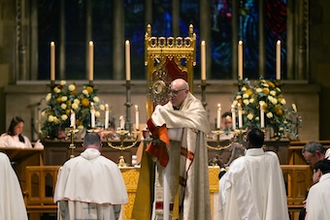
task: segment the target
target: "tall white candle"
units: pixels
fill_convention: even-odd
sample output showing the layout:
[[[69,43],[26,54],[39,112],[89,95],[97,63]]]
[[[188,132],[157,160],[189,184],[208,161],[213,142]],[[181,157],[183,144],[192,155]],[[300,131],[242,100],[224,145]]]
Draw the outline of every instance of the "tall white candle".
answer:
[[[282,41],[278,40],[276,46],[276,79],[279,80],[281,79],[281,42]]]
[[[95,109],[94,104],[95,103],[91,102],[90,110],[91,118],[91,127],[94,128],[95,128]]]
[[[71,111],[70,120],[70,127],[75,128],[75,113],[72,109]]]
[[[234,131],[236,128],[236,117],[235,106],[233,105],[231,105],[232,120],[232,127]]]
[[[202,41],[201,44],[201,80],[206,80],[206,46],[205,41]]]
[[[217,129],[220,129],[221,125],[221,105],[219,102],[218,104],[217,107],[218,105],[217,112]]]
[[[93,62],[94,58],[94,48],[93,43],[91,40],[89,43],[89,81],[93,81],[93,70],[94,66]]]
[[[105,129],[108,129],[109,121],[109,108],[108,104],[105,104]]]
[[[131,80],[131,69],[130,64],[131,66],[130,61],[130,42],[127,40],[126,39],[125,46],[125,50],[126,54],[125,52],[126,58],[126,80],[129,81]]]
[[[139,130],[139,108],[136,104],[135,107],[135,112],[136,126],[136,130]]]
[[[239,119],[238,117],[239,121],[239,127],[240,129],[243,128],[243,124],[242,111],[241,105],[238,103],[238,109]]]
[[[55,81],[55,46],[54,42],[51,42],[50,49],[51,47],[51,70],[50,79],[51,81]]]
[[[243,78],[243,42],[240,40],[238,44],[238,78],[242,80]]]
[[[264,114],[264,108],[263,104],[260,104],[260,127],[263,128],[265,127]]]
[[[122,115],[119,117],[120,129],[124,129],[125,121],[124,117]]]

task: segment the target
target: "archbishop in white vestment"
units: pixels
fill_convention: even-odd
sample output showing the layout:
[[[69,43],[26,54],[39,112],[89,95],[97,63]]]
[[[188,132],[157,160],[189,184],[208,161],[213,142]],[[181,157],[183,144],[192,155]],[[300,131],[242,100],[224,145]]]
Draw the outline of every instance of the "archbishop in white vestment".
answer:
[[[24,202],[20,185],[17,177],[10,163],[8,156],[5,154],[0,152],[0,220],[28,220],[27,215],[26,208]]]
[[[82,220],[86,219],[91,220],[95,219],[113,220],[118,219],[120,211],[120,205],[128,203],[128,198],[125,184],[120,171],[118,167],[115,163],[101,155],[98,147],[100,147],[101,143],[99,135],[95,133],[87,133],[84,139],[84,146],[85,148],[87,143],[87,149],[78,156],[67,161],[60,170],[58,176],[54,196],[54,203],[59,202],[59,215],[61,215],[64,220],[73,220],[78,219]],[[95,138],[98,140],[92,145],[90,140]]]
[[[160,139],[164,133],[169,134],[168,146],[152,146],[148,146],[147,151],[152,155],[157,158],[156,167],[154,199],[152,214],[151,218],[144,214],[150,210],[138,206],[137,201],[142,201],[136,197],[135,205],[132,217],[139,220],[150,219],[163,219],[163,177],[165,169],[169,166],[170,186],[169,198],[171,214],[171,219],[190,220],[211,220],[210,210],[208,165],[206,141],[206,134],[210,131],[210,126],[208,121],[206,112],[201,102],[192,95],[189,91],[188,85],[183,79],[177,79],[172,82],[171,86],[172,94],[169,102],[165,106],[157,105],[147,124],[150,131],[155,135],[155,130],[157,131]],[[139,184],[146,179],[140,179],[143,174],[141,170]],[[142,161],[142,170],[145,167]],[[136,196],[139,197],[139,192]]]
[[[284,185],[284,181],[282,172],[277,155],[273,152],[263,152],[262,146],[264,139],[263,133],[258,129],[253,129],[248,133],[249,145],[255,142],[255,136],[259,137],[259,144],[253,146],[255,147],[248,146],[245,156],[240,157],[233,161],[229,168],[229,171],[220,179],[219,202],[219,220],[288,220],[289,218],[287,204],[287,199]]]

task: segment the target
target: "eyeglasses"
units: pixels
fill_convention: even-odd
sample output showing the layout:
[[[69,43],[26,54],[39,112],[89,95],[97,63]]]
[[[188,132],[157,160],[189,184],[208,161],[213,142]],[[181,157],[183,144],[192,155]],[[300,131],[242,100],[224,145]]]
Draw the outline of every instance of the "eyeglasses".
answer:
[[[186,88],[182,88],[184,89],[174,90],[170,89],[169,92],[171,94],[177,95],[180,91],[186,90]]]

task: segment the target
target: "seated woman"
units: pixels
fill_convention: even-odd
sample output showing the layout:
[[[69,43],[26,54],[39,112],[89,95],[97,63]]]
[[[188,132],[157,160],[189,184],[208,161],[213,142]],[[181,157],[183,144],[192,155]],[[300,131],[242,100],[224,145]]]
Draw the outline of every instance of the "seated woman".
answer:
[[[18,117],[14,117],[11,121],[10,125],[8,129],[7,133],[2,134],[0,138],[0,147],[6,147],[25,148],[32,148],[32,146],[30,140],[25,136],[21,134],[23,130],[24,125],[24,121],[22,118]]]

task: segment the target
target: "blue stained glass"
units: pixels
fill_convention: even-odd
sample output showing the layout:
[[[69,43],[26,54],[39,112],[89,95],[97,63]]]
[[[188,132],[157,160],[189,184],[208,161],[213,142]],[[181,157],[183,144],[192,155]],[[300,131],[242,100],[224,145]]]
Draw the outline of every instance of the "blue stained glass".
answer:
[[[232,0],[215,0],[211,2],[211,38],[211,48],[212,64],[211,68],[212,70],[211,79],[230,79],[232,74]]]
[[[281,74],[282,74],[281,78],[287,78],[287,47],[286,43],[287,37],[287,0],[266,0],[265,3],[266,10],[265,23],[265,34],[266,42],[265,40],[266,48],[266,78],[275,78],[276,72],[276,44],[277,40],[281,40]]]
[[[152,35],[155,36],[160,36],[167,37],[172,36],[172,15],[171,11],[172,5],[171,0],[154,0],[152,4],[153,21],[152,24]]]
[[[244,67],[243,72],[244,74],[244,78],[256,79],[260,77],[259,68],[259,24],[258,1],[252,0],[248,0],[244,2],[241,1],[239,12],[239,27],[241,27],[239,33],[239,39],[243,41],[244,45]]]
[[[200,70],[201,70],[200,63],[200,54],[201,54],[200,50],[199,27],[200,21],[199,17],[200,15],[199,0],[183,0],[181,1],[180,2],[180,16],[179,23],[180,35],[183,37],[189,36],[189,26],[193,24],[193,31],[196,35],[196,65],[194,69],[194,78],[199,80],[201,75]]]
[[[144,4],[144,0],[125,0],[124,4],[125,16],[125,38],[130,41],[131,51],[131,66],[132,78],[133,80],[140,79],[145,79],[144,56],[144,37],[146,29],[144,19],[145,9]]]

